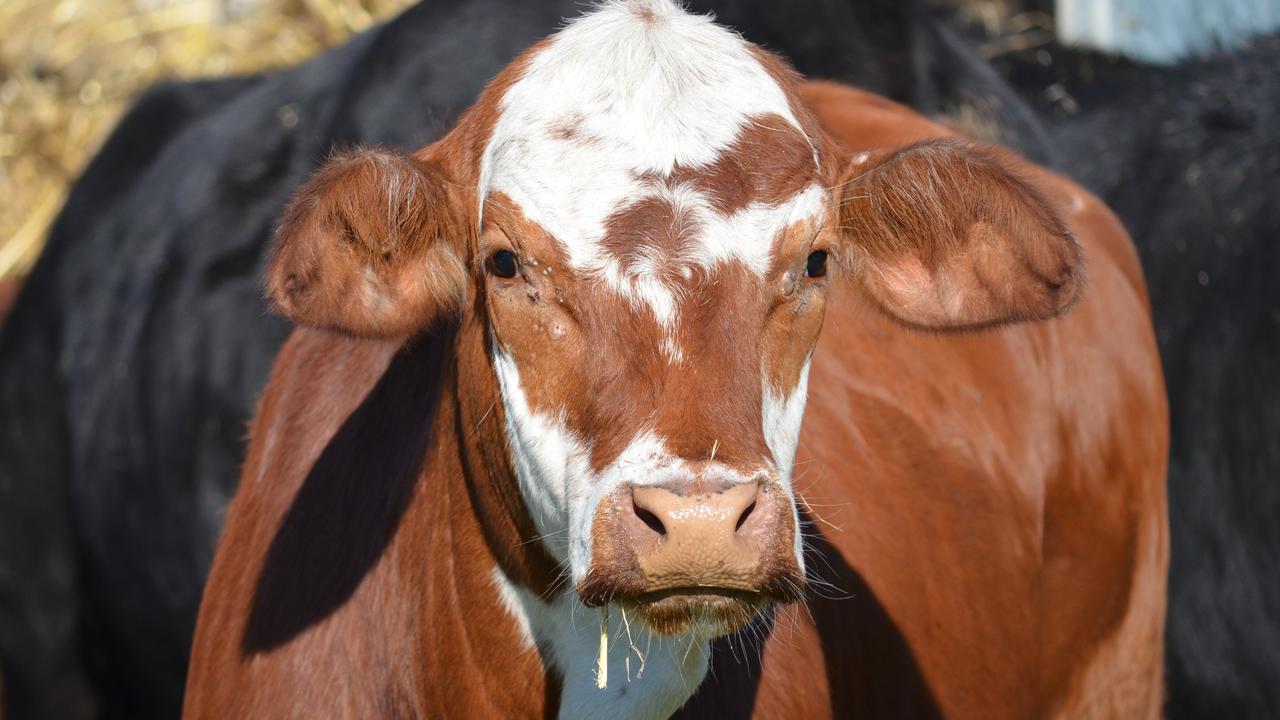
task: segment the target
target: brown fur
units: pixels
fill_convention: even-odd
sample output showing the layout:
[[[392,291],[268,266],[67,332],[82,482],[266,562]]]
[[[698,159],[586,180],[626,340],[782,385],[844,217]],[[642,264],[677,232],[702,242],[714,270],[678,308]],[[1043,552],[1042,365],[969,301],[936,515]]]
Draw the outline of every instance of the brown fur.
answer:
[[[864,287],[881,308],[906,323],[924,327],[975,327],[1007,322],[1045,319],[1061,315],[1076,299],[1082,284],[1081,252],[1070,233],[1034,188],[1012,173],[991,153],[957,140],[923,141],[897,151],[876,153],[866,162],[853,164],[842,187],[841,224],[847,228]]]
[[[907,110],[856,90],[814,82],[794,89],[824,162],[818,176],[836,178],[858,151],[872,152],[881,171],[845,191],[880,194],[871,210],[815,228],[793,227],[774,241],[775,259],[764,283],[732,264],[710,277],[690,277],[682,310],[697,323],[679,339],[689,360],[671,365],[656,351],[661,332],[651,317],[570,272],[552,240],[498,196],[487,200],[483,233],[466,232],[462,319],[430,336],[385,341],[300,328],[282,350],[254,424],[249,456],[202,602],[184,712],[187,717],[555,716],[560,683],[534,648],[525,645],[489,581],[494,568],[543,597],[558,583],[558,570],[537,539],[515,481],[488,347],[495,337],[516,357],[536,408],[564,408],[571,428],[597,440],[592,465],[607,465],[642,420],[650,419],[687,460],[718,459],[748,475],[761,465],[759,360],[778,389],[790,387],[817,335],[797,478],[811,578],[807,612],[783,608],[761,641],[717,642],[713,672],[683,712],[760,717],[961,716],[1153,717],[1158,714],[1167,545],[1163,480],[1168,438],[1161,374],[1136,256],[1113,215],[1072,183],[1013,158],[994,159]],[[445,140],[414,157],[439,167],[454,189],[475,187],[475,164],[517,60]],[[900,302],[869,270],[913,257],[965,300],[936,306]],[[1057,314],[1077,291],[1079,303],[1061,319],[976,333],[920,333],[905,324],[957,327]],[[816,247],[860,252],[818,282],[803,277],[804,258]],[[494,250],[511,247],[523,261],[519,283],[487,277],[483,262]],[[324,326],[372,334],[358,323],[347,327],[335,298],[305,294]],[[333,238],[294,234],[322,221],[303,211],[282,228],[282,242]],[[1092,269],[1090,286],[1078,292],[1069,233]],[[994,242],[1015,249],[1013,264],[979,253]],[[469,223],[475,198],[458,190],[459,223]],[[346,224],[382,230],[364,205]],[[404,238],[396,258],[438,245]],[[387,197],[353,186],[351,196],[382,203]],[[381,247],[374,231],[358,243],[364,253]]]
[[[694,170],[678,166],[666,181],[670,186],[690,182],[699,190],[710,195],[713,207],[720,213],[729,215],[754,202],[775,205],[791,197],[813,178],[816,170],[814,150],[809,137],[802,134],[781,116],[769,114],[749,118],[737,138],[711,166]]]
[[[751,45],[751,52],[769,75],[786,93],[790,109],[800,125],[805,135],[817,150],[824,172],[837,173],[842,169],[838,164],[843,159],[843,155],[827,133],[822,130],[821,126],[812,109],[804,100],[802,89],[808,82],[779,55],[758,46]],[[834,175],[828,174],[823,179],[834,180]]]
[[[458,212],[457,198],[438,169],[386,150],[360,150],[341,153],[330,160],[299,190],[284,211],[266,276],[267,296],[279,312],[299,324],[335,329],[371,337],[405,336],[428,324],[435,316],[456,311],[462,303],[466,274],[460,242],[466,233],[465,214]]]
[[[618,210],[605,221],[605,233],[600,243],[619,263],[624,271],[630,271],[636,265],[642,263],[655,269],[655,274],[667,282],[676,282],[683,259],[681,252],[689,235],[697,232],[689,217],[679,212],[668,200],[657,197],[647,197]]]
[[[519,547],[508,545],[496,556],[480,525],[487,520],[495,532],[502,526],[477,510],[481,502],[490,514],[500,512],[478,477],[468,481],[458,441],[457,400],[446,391],[454,385],[444,337],[425,337],[406,345],[345,338],[321,331],[301,330],[286,344],[263,402],[242,488],[235,501],[211,577],[211,593],[223,588],[220,600],[206,599],[196,641],[185,715],[215,717],[440,717],[464,706],[481,716],[527,716],[544,712],[554,689],[544,687],[537,658],[529,648],[492,653],[516,636],[489,583],[492,568]],[[337,385],[320,379],[354,372],[352,385]],[[502,672],[518,672],[521,683],[502,682]],[[487,619],[480,624],[462,619],[473,614]]]

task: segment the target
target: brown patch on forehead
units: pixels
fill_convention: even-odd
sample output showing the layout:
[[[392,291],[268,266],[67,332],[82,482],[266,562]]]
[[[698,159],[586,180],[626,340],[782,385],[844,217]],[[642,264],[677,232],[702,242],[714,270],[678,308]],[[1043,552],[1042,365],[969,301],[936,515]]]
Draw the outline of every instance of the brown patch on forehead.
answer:
[[[749,117],[734,142],[709,166],[695,170],[678,169],[673,175],[674,182],[688,181],[711,198],[713,207],[720,213],[728,215],[754,202],[776,206],[813,181],[817,173],[812,145],[807,137],[791,123],[777,114],[770,113]]]
[[[804,78],[778,55],[751,43],[750,50],[769,76],[781,87],[787,99],[791,112],[807,136],[816,139],[821,136],[821,127],[800,96],[799,90]]]
[[[749,118],[732,144],[710,165],[695,169],[678,166],[666,177],[649,171],[636,176],[649,194],[613,213],[606,221],[601,246],[613,257],[619,259],[625,271],[640,260],[647,261],[664,281],[676,272],[686,254],[685,250],[698,233],[697,218],[674,207],[666,192],[685,186],[706,197],[712,209],[727,217],[753,203],[780,205],[817,179],[813,149],[807,137],[783,117],[770,113]],[[763,238],[759,241],[774,243],[775,238]]]
[[[830,187],[837,181],[844,169],[844,153],[826,131],[806,102],[803,91],[805,84],[803,77],[778,55],[753,44],[749,48],[773,80],[782,88],[787,98],[790,109],[803,131],[817,149],[819,166],[818,173],[824,187]]]
[[[632,270],[637,264],[646,263],[649,271],[664,282],[674,281],[680,267],[686,240],[697,231],[695,220],[686,213],[680,211],[665,197],[647,196],[609,216],[605,223],[605,232],[601,240],[601,246],[620,263],[624,271]]]

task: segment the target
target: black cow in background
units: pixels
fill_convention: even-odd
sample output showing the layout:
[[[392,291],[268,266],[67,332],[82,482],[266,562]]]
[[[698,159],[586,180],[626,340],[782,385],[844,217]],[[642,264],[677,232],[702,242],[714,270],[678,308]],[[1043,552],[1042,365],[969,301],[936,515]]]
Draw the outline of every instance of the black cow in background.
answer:
[[[212,551],[208,532],[217,532],[217,516],[191,512],[192,491],[210,478],[213,467],[197,468],[187,425],[192,411],[180,388],[146,384],[144,374],[164,363],[204,374],[226,360],[172,338],[146,337],[141,324],[151,325],[172,309],[147,302],[159,279],[154,256],[161,248],[176,185],[158,185],[154,170],[167,146],[200,118],[212,114],[257,82],[254,77],[156,86],[137,102],[86,169],[59,216],[48,243],[0,333],[0,671],[4,684],[5,718],[76,718],[93,716],[94,700],[83,669],[91,659],[119,673],[137,672],[151,663],[186,662],[155,639],[183,631],[173,619],[173,608],[194,602],[188,584],[202,583],[203,573],[189,557]],[[236,269],[211,267],[203,288],[212,295],[186,307],[193,325],[228,285],[252,286],[253,265]],[[97,645],[98,622],[116,622],[122,605],[130,621],[118,628],[134,634],[136,657]],[[221,402],[236,402],[226,369],[199,382],[208,417],[223,414]],[[96,592],[85,579],[114,572],[134,590]],[[269,331],[259,312],[240,320],[247,335]],[[238,460],[206,453],[234,476]],[[133,535],[133,552],[117,555],[123,538]],[[151,411],[142,427],[140,412],[155,400],[166,404]],[[177,287],[171,287],[153,299],[172,304]],[[240,392],[253,393],[249,378],[239,378]],[[180,174],[170,171],[165,177],[176,183]],[[249,348],[269,342],[266,334]],[[129,272],[139,272],[133,288]],[[238,443],[233,431],[224,440]],[[261,361],[273,351],[263,347]]]
[[[1103,198],[1117,212],[1137,243],[1147,277],[1170,397],[1172,431],[1169,488],[1172,547],[1166,648],[1169,718],[1280,718],[1280,37],[1263,37],[1234,52],[1163,69],[1090,52],[1047,46],[1000,58],[995,64],[1044,118],[1062,169]]]
[[[0,337],[0,666],[9,720],[38,717],[172,718],[178,716],[195,613],[224,509],[238,478],[247,420],[288,325],[266,312],[258,285],[263,252],[283,202],[334,146],[364,143],[416,149],[441,135],[493,75],[521,50],[582,9],[578,0],[441,0],[424,4],[300,67],[260,77],[161,86],[146,94],[129,113],[74,189]],[[963,43],[913,4],[892,0],[850,1],[707,0],[689,3],[791,58],[801,72],[866,86],[934,114],[972,105],[1006,142],[1042,162],[1050,156],[1032,114]]]

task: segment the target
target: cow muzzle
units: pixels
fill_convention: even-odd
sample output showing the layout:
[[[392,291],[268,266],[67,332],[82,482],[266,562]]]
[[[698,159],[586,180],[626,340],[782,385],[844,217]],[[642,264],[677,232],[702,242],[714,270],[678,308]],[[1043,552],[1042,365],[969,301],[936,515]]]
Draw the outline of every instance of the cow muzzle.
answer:
[[[620,602],[657,635],[677,635],[692,629],[714,636],[730,633],[749,623],[768,603],[798,600],[805,583],[796,552],[795,516],[790,497],[776,481],[755,479],[737,482],[682,481],[655,485],[624,484],[601,501],[592,527],[592,564],[577,590],[588,607]]]

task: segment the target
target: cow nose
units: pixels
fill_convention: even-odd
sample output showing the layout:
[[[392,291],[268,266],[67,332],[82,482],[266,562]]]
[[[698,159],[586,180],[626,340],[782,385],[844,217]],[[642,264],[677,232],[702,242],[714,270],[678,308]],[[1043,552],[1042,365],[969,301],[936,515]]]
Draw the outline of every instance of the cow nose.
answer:
[[[773,552],[790,553],[790,548],[778,547],[778,527],[790,518],[782,516],[780,503],[767,503],[776,493],[767,497],[759,482],[751,481],[710,489],[699,483],[665,486],[632,486],[629,517],[622,525],[648,592],[690,588],[760,591],[766,581],[764,577],[776,563],[765,561]]]
[[[805,584],[801,558],[796,551],[795,513],[789,494],[774,478],[711,480],[704,475],[656,484],[623,484],[602,499],[592,529],[590,566],[579,586],[579,595],[587,606],[597,606],[620,597],[639,598],[641,602],[659,603],[675,597],[763,597],[784,602],[797,599]]]
[[[631,523],[633,538],[637,546],[652,545],[653,537],[634,537],[655,534],[659,543],[692,548],[703,546],[710,548],[734,543],[739,534],[747,535],[754,529],[750,523],[756,507],[760,489],[759,482],[748,482],[734,485],[718,491],[706,492],[656,486],[632,486],[632,508],[641,525]]]

